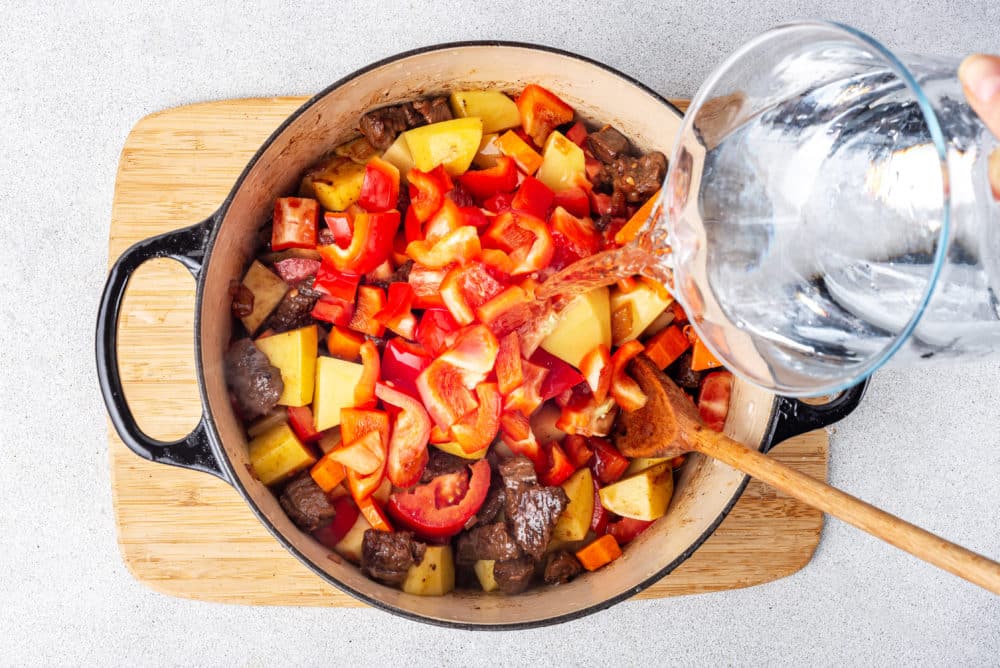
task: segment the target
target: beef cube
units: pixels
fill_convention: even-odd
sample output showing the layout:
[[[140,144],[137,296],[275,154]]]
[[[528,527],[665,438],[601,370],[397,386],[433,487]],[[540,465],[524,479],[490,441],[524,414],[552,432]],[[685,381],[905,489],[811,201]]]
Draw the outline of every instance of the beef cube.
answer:
[[[307,471],[290,481],[279,498],[280,504],[291,519],[302,529],[309,532],[313,531],[335,516],[335,510],[324,492],[313,480]]]
[[[418,100],[412,103],[413,109],[422,116],[426,124],[431,124],[452,119],[453,115],[447,97],[443,96],[429,99]]]
[[[502,478],[504,487],[509,490],[513,489],[517,489],[524,485],[533,485],[537,484],[537,476],[533,465],[527,457],[520,455],[506,460],[499,465],[499,471]]]
[[[370,577],[386,584],[397,585],[403,582],[410,567],[419,564],[423,559],[427,545],[414,540],[412,533],[403,531],[383,532],[368,528],[363,536],[361,565],[362,571]]]
[[[267,322],[267,327],[279,333],[303,327],[314,322],[310,314],[318,298],[308,293],[313,292],[306,286],[294,288],[284,296]]]
[[[568,504],[568,498],[562,487],[527,486],[515,491],[507,490],[505,507],[506,519],[509,529],[519,547],[537,561],[541,559],[551,538],[553,529],[558,518]]]
[[[518,594],[524,591],[530,583],[535,571],[533,560],[528,556],[523,556],[517,559],[506,561],[499,561],[494,564],[493,574],[499,590],[505,594]]]
[[[583,571],[583,567],[573,554],[564,550],[560,550],[549,554],[546,562],[543,579],[548,584],[564,584]]]
[[[667,375],[675,381],[678,386],[686,390],[697,390],[700,385],[704,372],[694,371],[691,367],[693,356],[690,350],[684,353],[666,369]]]
[[[615,128],[606,124],[603,128],[588,135],[588,144],[595,157],[602,162],[608,164],[620,157],[628,156],[629,150],[629,140]]]
[[[661,186],[666,173],[667,165],[666,157],[660,152],[654,151],[639,157],[620,157],[605,167],[610,176],[614,192],[622,192],[627,201],[634,204],[642,202],[657,192]]]
[[[516,543],[510,535],[504,523],[494,523],[476,527],[467,532],[461,533],[456,542],[456,563],[464,565],[470,565],[480,560],[489,560],[504,561],[518,558],[521,552]]]
[[[384,151],[394,142],[398,134],[411,127],[408,123],[412,109],[406,110],[402,104],[373,110],[363,115],[360,121],[360,130],[372,146],[379,150]]]
[[[280,370],[271,364],[268,358],[256,347],[251,339],[245,338],[234,342],[227,352],[225,360],[226,377],[227,383],[234,395],[239,411],[246,420],[265,414],[275,406],[284,388]]]
[[[505,503],[505,493],[502,481],[499,476],[494,475],[488,494],[475,519],[477,524],[489,524],[494,522],[499,514],[503,510]]]

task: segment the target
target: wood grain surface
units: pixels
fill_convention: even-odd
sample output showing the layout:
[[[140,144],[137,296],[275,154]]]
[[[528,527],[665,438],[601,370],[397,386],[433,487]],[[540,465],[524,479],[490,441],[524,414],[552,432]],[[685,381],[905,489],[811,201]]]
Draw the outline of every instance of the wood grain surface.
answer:
[[[182,597],[241,604],[353,606],[362,605],[326,584],[288,553],[267,532],[231,487],[209,475],[147,462],[128,451],[109,425],[111,479],[119,541],[124,561],[135,577],[155,590]],[[125,142],[116,184],[109,247],[110,263],[137,240],[203,220],[219,206],[250,157],[285,117],[306,100],[298,97],[232,100],[199,104],[159,112],[140,120]],[[197,421],[200,412],[193,360],[193,279],[180,265],[164,259],[144,264],[130,283],[120,321],[119,360],[129,402],[141,426],[152,436],[167,439],[182,437]],[[673,573],[638,596],[650,598],[752,586],[792,574],[808,563],[819,541],[822,514],[753,480],[731,514],[696,554]],[[821,430],[782,444],[774,452],[774,457],[815,478],[826,479],[828,438]]]

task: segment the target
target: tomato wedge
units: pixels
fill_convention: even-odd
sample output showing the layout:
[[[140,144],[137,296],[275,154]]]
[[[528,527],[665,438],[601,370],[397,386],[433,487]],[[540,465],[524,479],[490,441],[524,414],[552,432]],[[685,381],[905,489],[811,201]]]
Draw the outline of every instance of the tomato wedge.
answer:
[[[523,89],[516,102],[524,130],[538,146],[543,146],[549,134],[558,126],[572,122],[574,115],[574,109],[567,104],[552,92],[536,84],[529,84]]]
[[[698,403],[699,414],[706,427],[719,432],[723,431],[728,413],[733,383],[733,377],[730,371],[720,371],[708,374],[703,381],[699,396]]]
[[[491,470],[489,464],[483,459],[471,465],[471,472],[465,469],[436,477],[426,484],[409,491],[391,494],[388,505],[389,513],[401,524],[424,538],[441,540],[456,535],[479,509],[485,500],[490,486]]]
[[[418,400],[383,383],[378,383],[375,389],[376,396],[385,403],[400,409],[394,420],[388,451],[387,474],[390,481],[398,487],[408,487],[418,483],[428,459],[427,447],[431,429],[431,423],[427,412]]]
[[[502,399],[496,383],[480,383],[475,389],[479,405],[477,409],[460,420],[451,427],[451,432],[455,439],[466,453],[475,453],[490,445],[497,435],[502,404]]]
[[[275,251],[291,248],[315,248],[317,239],[317,223],[319,208],[318,203],[312,199],[295,197],[277,199],[274,209],[271,244],[271,249]]]
[[[384,262],[392,251],[394,238],[400,223],[400,214],[396,209],[384,212],[376,213],[361,212],[356,215],[352,237],[349,246],[343,248],[336,244],[322,245],[316,247],[322,258],[331,263],[338,271],[362,274],[372,271]]]

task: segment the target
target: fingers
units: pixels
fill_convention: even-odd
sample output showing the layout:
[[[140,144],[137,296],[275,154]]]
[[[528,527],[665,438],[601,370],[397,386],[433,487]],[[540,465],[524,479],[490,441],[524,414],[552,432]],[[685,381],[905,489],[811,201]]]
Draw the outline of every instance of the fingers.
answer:
[[[960,65],[958,73],[970,105],[996,137],[1000,138],[1000,56],[976,54],[968,57]],[[1000,200],[1000,149],[996,149],[990,157],[988,171],[994,197]]]

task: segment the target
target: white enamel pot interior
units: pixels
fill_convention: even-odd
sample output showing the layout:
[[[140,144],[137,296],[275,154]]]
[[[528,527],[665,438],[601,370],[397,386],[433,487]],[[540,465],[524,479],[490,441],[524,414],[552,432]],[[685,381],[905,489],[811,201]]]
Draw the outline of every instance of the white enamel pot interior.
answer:
[[[440,46],[405,54],[377,64],[348,77],[309,101],[271,137],[247,168],[220,214],[207,250],[199,290],[197,346],[201,386],[209,420],[209,428],[234,483],[263,522],[289,550],[323,578],[360,599],[405,616],[433,623],[470,627],[528,627],[565,620],[593,612],[635,594],[679,565],[711,534],[735,502],[747,481],[744,475],[720,463],[694,455],[684,468],[667,514],[625,549],[623,557],[597,572],[586,574],[563,586],[537,588],[516,597],[465,591],[442,597],[418,597],[371,581],[350,563],[329,558],[329,550],[298,529],[284,514],[274,495],[249,472],[246,436],[228,401],[222,360],[231,336],[228,282],[241,276],[251,258],[257,229],[268,220],[275,199],[293,192],[304,170],[341,142],[356,136],[360,114],[367,109],[458,89],[494,88],[513,92],[532,82],[553,90],[585,118],[613,124],[643,149],[658,149],[669,155],[680,124],[680,112],[652,91],[608,67],[567,53],[526,45],[479,43]],[[774,396],[736,380],[726,431],[731,437],[764,448],[775,405]]]

